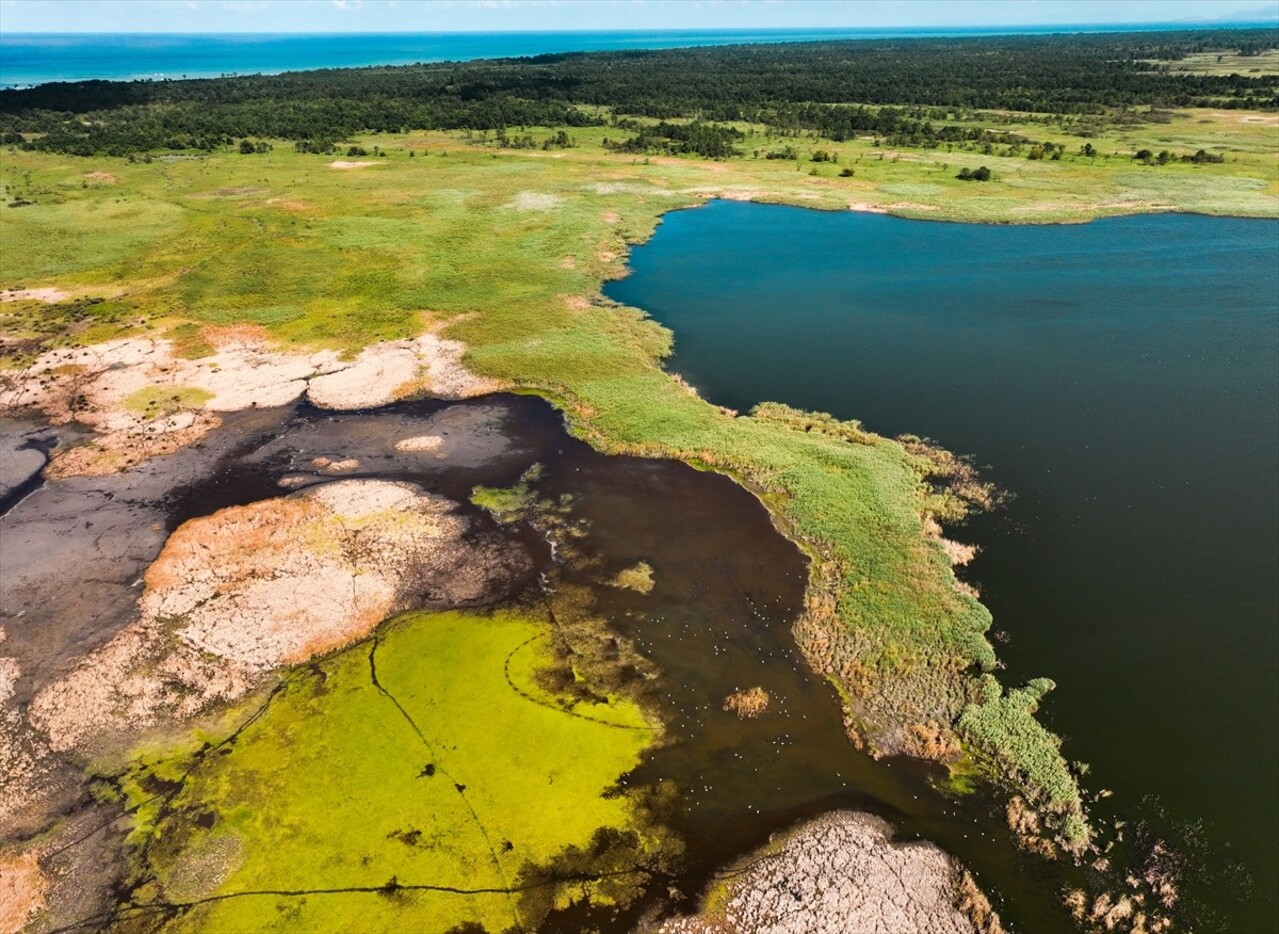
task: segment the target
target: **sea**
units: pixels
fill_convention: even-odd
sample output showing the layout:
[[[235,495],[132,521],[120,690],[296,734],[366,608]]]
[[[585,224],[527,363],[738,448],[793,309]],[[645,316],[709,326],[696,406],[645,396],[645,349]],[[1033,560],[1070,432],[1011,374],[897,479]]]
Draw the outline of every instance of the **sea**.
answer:
[[[6,33],[0,27],[0,88],[27,87],[55,81],[174,79],[274,73],[314,69],[396,65],[489,58],[525,57],[552,53],[688,47],[846,39],[918,38],[1085,32],[1166,31],[1194,28],[1241,28],[1276,25],[1272,22],[1200,25],[1194,24],[1126,24],[1122,26],[1033,26],[992,29],[833,29],[697,30],[347,34],[244,34]]]

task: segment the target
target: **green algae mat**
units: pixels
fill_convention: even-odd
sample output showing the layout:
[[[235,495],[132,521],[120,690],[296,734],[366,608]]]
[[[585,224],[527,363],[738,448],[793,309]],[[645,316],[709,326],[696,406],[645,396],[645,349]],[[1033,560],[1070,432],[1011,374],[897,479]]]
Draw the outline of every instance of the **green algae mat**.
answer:
[[[236,726],[193,747],[142,750],[122,785],[138,812],[132,837],[135,909],[124,911],[122,928],[165,918],[168,930],[370,930],[533,929],[548,910],[586,899],[597,907],[627,897],[642,870],[617,871],[618,860],[638,866],[660,840],[642,826],[641,809],[619,781],[657,734],[636,704],[616,698],[576,704],[539,688],[535,671],[548,660],[544,642],[551,625],[530,615],[451,613],[414,613],[387,623],[375,638],[295,672],[268,696],[235,711]],[[603,883],[581,868],[557,877],[550,868],[586,851],[611,858],[613,871]]]

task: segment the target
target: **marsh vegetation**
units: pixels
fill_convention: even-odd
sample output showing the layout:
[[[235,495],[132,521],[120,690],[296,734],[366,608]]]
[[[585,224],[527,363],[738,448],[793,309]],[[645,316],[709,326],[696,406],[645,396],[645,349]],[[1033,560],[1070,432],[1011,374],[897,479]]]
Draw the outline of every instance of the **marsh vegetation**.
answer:
[[[1170,73],[1148,63],[1179,61],[1210,48],[1202,35],[925,41],[856,46],[826,45],[581,56],[189,82],[92,83],[0,92],[4,247],[0,280],[16,289],[0,307],[5,405],[15,410],[77,381],[83,372],[32,363],[51,351],[93,356],[111,338],[160,339],[168,368],[213,369],[231,344],[305,361],[316,354],[366,388],[388,378],[384,354],[448,340],[472,387],[508,387],[554,400],[577,437],[608,453],[673,458],[730,475],[750,487],[811,561],[797,637],[807,663],[837,686],[843,709],[822,722],[879,755],[906,754],[943,760],[959,775],[994,762],[990,775],[1044,807],[1049,832],[1076,846],[1089,832],[1055,737],[1031,716],[1034,688],[999,687],[988,612],[958,580],[937,531],[982,505],[983,484],[929,444],[880,436],[858,422],[767,403],[742,414],[707,402],[664,370],[673,336],[641,311],[602,298],[602,282],[623,276],[629,246],[650,236],[664,213],[719,197],[970,221],[1075,221],[1113,214],[1177,210],[1275,216],[1274,77]],[[246,924],[258,917],[246,879],[278,891],[280,924],[332,917],[312,890],[352,887],[388,911],[420,909],[432,924],[453,923],[435,882],[442,857],[424,849],[425,820],[352,826],[340,861],[297,879],[259,843],[267,826],[329,823],[341,804],[322,788],[325,763],[305,758],[326,743],[362,760],[347,775],[374,815],[421,788],[443,789],[438,822],[466,839],[470,795],[490,795],[510,827],[456,858],[481,884],[452,880],[473,915],[501,925],[571,908],[570,897],[540,874],[526,905],[518,882],[526,853],[584,887],[580,866],[593,859],[619,873],[597,899],[606,912],[627,901],[628,871],[656,840],[605,786],[633,766],[652,736],[610,734],[555,808],[590,802],[554,831],[510,817],[523,781],[547,777],[547,754],[583,739],[571,710],[650,725],[638,687],[651,681],[584,613],[541,648],[549,620],[519,609],[486,620],[457,615],[399,622],[373,642],[287,675],[267,712],[226,745],[211,735],[138,753],[118,789],[136,806],[137,901],[175,922]],[[468,708],[414,666],[489,660],[524,643],[520,688],[546,705],[506,693],[489,708]],[[649,550],[608,555],[589,571],[618,601],[665,599],[676,575]],[[506,528],[529,524],[539,477],[494,471],[453,492]],[[184,383],[132,393],[118,408],[139,421],[207,417],[211,400]],[[484,784],[500,746],[489,727],[509,715],[527,726],[527,772],[503,789]],[[399,453],[460,465],[445,424],[405,432]],[[569,503],[556,500],[529,529],[570,549]],[[375,404],[429,391],[420,354]],[[703,834],[701,859],[729,858],[759,840]],[[774,772],[789,820],[806,805],[809,784]],[[743,729],[772,722],[719,710],[728,687],[698,701]],[[1230,36],[1237,54],[1279,44],[1263,31]],[[55,417],[93,430],[74,391]],[[227,790],[253,779],[270,791],[260,800],[234,801]],[[295,400],[320,370],[270,383]],[[403,758],[414,743],[440,746],[406,774]],[[419,715],[455,704],[451,719],[419,731]],[[448,756],[462,757],[467,776],[441,783]],[[736,653],[748,641],[733,618],[722,642]],[[331,723],[316,711],[339,696],[345,713]],[[676,652],[662,662],[698,684]],[[458,743],[479,722],[486,745]],[[157,804],[188,793],[191,806],[166,810]],[[173,787],[192,764],[197,782]],[[303,834],[298,853],[321,846]],[[689,585],[687,608],[705,599]]]

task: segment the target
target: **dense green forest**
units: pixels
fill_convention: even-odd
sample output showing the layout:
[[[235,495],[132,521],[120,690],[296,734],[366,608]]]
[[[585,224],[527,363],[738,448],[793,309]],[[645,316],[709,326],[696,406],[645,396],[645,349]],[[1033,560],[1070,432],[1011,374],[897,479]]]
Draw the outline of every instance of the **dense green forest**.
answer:
[[[1124,108],[1197,106],[1279,109],[1279,79],[1272,75],[1208,75],[1172,71],[1164,65],[1197,53],[1220,51],[1248,55],[1279,46],[1279,29],[813,42],[664,50],[557,54],[526,58],[169,81],[52,83],[29,89],[0,90],[0,143],[80,154],[122,154],[160,149],[214,149],[247,137],[295,140],[326,152],[332,143],[357,133],[414,129],[502,130],[525,126],[571,127],[605,123],[601,111],[666,120],[696,119],[699,130],[665,122],[617,143],[629,151],[665,150],[721,157],[734,154],[732,132],[707,122],[748,121],[782,129],[811,130],[833,139],[871,133],[923,145],[956,138],[966,130],[942,123],[974,109],[1069,115],[1097,114]]]

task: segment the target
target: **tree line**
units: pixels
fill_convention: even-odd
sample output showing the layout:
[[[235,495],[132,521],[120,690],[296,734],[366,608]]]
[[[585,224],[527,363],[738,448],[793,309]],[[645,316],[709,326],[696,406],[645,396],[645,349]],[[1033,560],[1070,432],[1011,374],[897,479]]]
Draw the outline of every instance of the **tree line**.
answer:
[[[0,142],[76,154],[122,154],[161,149],[215,149],[246,137],[306,141],[321,150],[359,133],[428,129],[506,130],[531,126],[582,127],[606,123],[599,109],[663,121],[612,143],[623,150],[690,152],[717,157],[732,153],[734,140],[724,122],[740,121],[813,131],[832,139],[869,134],[923,146],[945,141],[967,131],[938,125],[947,114],[980,109],[1071,115],[1101,114],[1115,108],[1204,106],[1279,109],[1279,79],[1264,75],[1203,75],[1170,71],[1162,65],[1204,51],[1254,52],[1279,46],[1279,28],[1118,34],[857,40],[544,55],[524,58],[183,80],[55,82],[33,88],[0,90]]]

